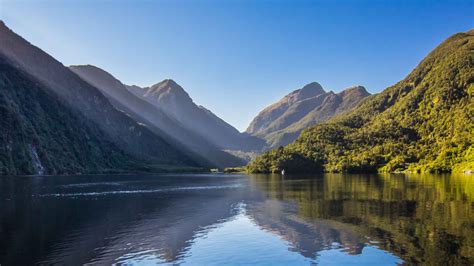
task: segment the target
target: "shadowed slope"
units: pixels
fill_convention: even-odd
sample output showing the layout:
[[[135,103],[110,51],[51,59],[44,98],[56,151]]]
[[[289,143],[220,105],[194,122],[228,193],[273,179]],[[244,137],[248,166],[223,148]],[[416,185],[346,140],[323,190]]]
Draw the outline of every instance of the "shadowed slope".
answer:
[[[162,156],[158,154],[148,160],[140,160],[126,152],[110,141],[108,136],[93,122],[85,117],[76,110],[72,110],[33,78],[8,64],[7,60],[0,56],[0,126],[1,130],[0,139],[0,174],[61,174],[84,173],[96,173],[147,170],[157,170],[173,166],[195,165],[192,161],[164,141],[154,143],[160,147]],[[149,169],[148,165],[160,163],[160,168]],[[145,129],[136,128],[135,130],[140,131]]]
[[[188,150],[196,160],[206,162],[211,165],[221,167],[242,165],[244,162],[237,158],[221,150],[217,146],[198,134],[190,130],[179,121],[165,113],[159,108],[128,91],[124,84],[107,72],[94,66],[87,65],[85,66],[71,66],[70,69],[84,80],[102,91],[119,110],[122,110],[131,115],[135,120],[148,125],[153,132],[162,136],[172,143],[184,150]]]
[[[22,82],[23,80],[12,68],[22,73],[26,73],[31,76],[30,83],[24,85],[33,85],[57,99],[63,107],[59,107],[55,112],[62,113],[69,110],[60,111],[64,108],[79,113],[90,121],[94,127],[103,132],[105,137],[101,137],[108,142],[112,143],[125,152],[131,155],[139,161],[155,164],[166,164],[170,163],[178,165],[186,164],[197,165],[194,161],[161,138],[157,136],[144,126],[137,123],[125,114],[114,108],[98,89],[85,82],[53,58],[38,48],[30,44],[8,28],[1,21],[0,26],[0,54],[3,58],[2,62],[6,68],[8,75],[4,74],[4,78],[10,83],[10,87],[4,87],[4,90],[11,90],[17,87],[16,82]],[[21,112],[25,102],[15,102],[19,107],[15,113]],[[68,172],[73,169],[58,167],[57,171]],[[19,123],[26,122],[25,117],[18,117]],[[57,125],[48,123],[43,126],[53,128]],[[31,173],[31,171],[20,170],[16,173]],[[29,157],[30,162],[37,156],[33,154]],[[11,101],[15,101],[15,97],[8,97]],[[17,97],[20,90],[16,89]],[[30,104],[35,104],[34,98]],[[7,129],[2,127],[2,131]],[[13,74],[15,77],[8,76]],[[4,91],[9,94],[12,92]],[[75,144],[71,141],[70,145]]]
[[[184,89],[174,81],[170,79],[166,79],[150,87],[142,88],[135,86],[128,87],[131,92],[157,107],[167,114],[180,122],[191,131],[195,132],[223,149],[246,151],[258,151],[262,149],[265,144],[263,140],[245,133],[241,133],[209,110],[202,106],[198,106]]]

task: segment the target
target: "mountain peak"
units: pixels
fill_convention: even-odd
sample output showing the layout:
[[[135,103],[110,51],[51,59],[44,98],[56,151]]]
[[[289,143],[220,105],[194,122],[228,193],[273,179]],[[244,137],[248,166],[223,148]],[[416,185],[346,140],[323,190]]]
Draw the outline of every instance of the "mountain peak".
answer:
[[[300,89],[300,95],[310,97],[315,96],[326,92],[324,90],[322,87],[319,83],[315,82],[311,82]]]
[[[322,90],[322,86],[317,82],[312,82],[310,83],[305,85],[301,90]]]
[[[76,73],[79,71],[86,71],[88,72],[106,74],[107,76],[111,76],[111,74],[100,68],[96,66],[88,64],[84,64],[86,65],[72,65],[68,66],[69,69]]]
[[[94,65],[89,64],[85,64],[83,65],[70,65],[69,68],[87,68],[103,71],[105,72],[106,71]]]
[[[188,98],[190,101],[191,99],[188,93],[178,84],[173,80],[171,79],[166,79],[162,81],[148,88],[148,89],[145,95],[154,95],[159,97],[166,96],[175,95],[173,96]]]
[[[306,85],[302,88],[294,91],[275,104],[271,105],[258,114],[256,118],[252,121],[247,130],[248,133],[262,137],[266,139],[269,145],[274,147],[288,144],[295,139],[302,130],[307,127],[324,121],[339,113],[350,109],[354,107],[364,98],[370,95],[363,86],[353,86],[339,93],[332,91],[325,92],[321,85],[315,81]]]
[[[474,120],[471,115],[473,103],[471,94],[473,81],[472,77],[474,34],[458,33],[448,38],[431,52],[402,80],[373,96],[363,101],[354,108],[348,109],[346,104],[342,104],[345,112],[323,124],[309,129],[294,142],[277,153],[267,153],[250,164],[246,169],[259,173],[272,172],[275,165],[284,165],[286,169],[292,169],[299,172],[367,172],[372,171],[395,172],[461,172],[473,170],[472,151]],[[341,92],[345,94],[352,92],[366,92],[365,88],[358,86]],[[347,103],[352,103],[352,94],[346,94]],[[302,161],[293,158],[303,158],[309,167],[302,167]]]
[[[158,83],[157,85],[161,86],[165,86],[173,88],[182,89],[184,89],[172,79],[164,79],[164,80]]]
[[[365,96],[363,97],[370,95],[370,94],[366,89],[364,86],[358,85],[354,85],[356,86],[352,86],[345,89],[339,93],[338,94],[342,96],[352,95],[359,94]]]
[[[298,89],[292,92],[285,97],[287,101],[291,102],[295,102],[307,99],[321,94],[325,93],[324,89],[322,87],[319,83],[315,82],[313,82],[306,85],[300,89]]]
[[[165,90],[180,91],[184,91],[184,89],[172,79],[165,79],[151,86],[150,89],[157,90],[162,90],[167,89]]]

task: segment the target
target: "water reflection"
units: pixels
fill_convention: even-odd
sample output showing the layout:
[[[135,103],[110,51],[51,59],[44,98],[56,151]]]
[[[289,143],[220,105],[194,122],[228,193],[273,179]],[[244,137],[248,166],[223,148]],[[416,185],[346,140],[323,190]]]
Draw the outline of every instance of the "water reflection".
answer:
[[[157,176],[95,176],[28,178],[0,178],[0,265],[45,263],[76,264],[90,263],[115,264],[183,264],[220,265],[232,262],[243,264],[278,264],[283,265],[300,264],[379,264],[392,265],[404,263],[414,264],[423,263],[445,265],[472,264],[474,260],[474,180],[471,176],[395,175],[355,175],[293,176],[185,175],[161,175]]]
[[[339,243],[352,254],[360,254],[364,245],[373,244],[382,249],[387,250],[401,257],[408,263],[420,263],[427,262],[431,264],[448,265],[472,264],[474,257],[474,178],[464,175],[455,176],[411,175],[325,175],[324,177],[296,178],[276,176],[253,176],[251,180],[254,187],[263,192],[269,200],[259,205],[255,210],[257,221],[262,220],[263,226],[271,225],[274,230],[289,238],[307,256],[312,256],[334,242]],[[284,206],[289,203],[294,203],[294,209],[287,207],[276,207],[271,205]],[[271,216],[270,209],[280,209]],[[327,228],[317,224],[328,224]],[[273,221],[268,221],[269,217],[273,217]]]

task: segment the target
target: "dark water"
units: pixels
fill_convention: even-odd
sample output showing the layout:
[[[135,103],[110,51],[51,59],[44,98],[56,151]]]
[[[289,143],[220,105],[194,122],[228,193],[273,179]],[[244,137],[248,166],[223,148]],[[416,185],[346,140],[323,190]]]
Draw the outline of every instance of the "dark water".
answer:
[[[62,177],[32,177],[0,178],[0,265],[28,265],[37,263],[74,265],[87,263],[98,264],[161,264],[220,265],[238,264],[285,265],[394,265],[398,264],[469,265],[474,264],[474,176],[392,175],[335,175],[300,177],[225,175],[210,175],[100,176]]]

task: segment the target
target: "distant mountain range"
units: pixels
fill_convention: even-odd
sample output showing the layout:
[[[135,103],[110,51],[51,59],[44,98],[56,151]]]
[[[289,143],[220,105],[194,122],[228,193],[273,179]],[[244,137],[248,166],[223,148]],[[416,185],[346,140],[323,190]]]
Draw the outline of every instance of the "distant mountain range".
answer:
[[[235,166],[245,164],[245,161],[223,151],[224,147],[221,147],[208,136],[202,135],[191,127],[182,123],[168,112],[165,108],[131,92],[127,86],[107,72],[99,68],[88,65],[86,66],[71,66],[70,69],[84,80],[101,91],[117,109],[121,110],[129,115],[139,122],[146,125],[156,134],[162,136],[179,148],[191,151],[196,156],[201,156],[216,167]],[[187,95],[183,90],[184,94],[174,96],[174,100],[180,100],[180,96]],[[234,140],[230,139],[229,144]]]
[[[455,35],[436,49],[404,80],[380,93],[372,96],[361,86],[350,87],[338,93],[326,92],[319,83],[314,82],[292,92],[259,113],[243,134],[204,107],[196,104],[185,90],[173,80],[167,79],[149,87],[142,87],[126,85],[106,71],[92,65],[65,66],[43,51],[24,40],[0,21],[0,174],[58,174],[193,170],[242,166],[261,152],[281,146],[289,146],[268,152],[251,163],[249,169],[256,172],[272,172],[282,168],[301,171],[395,171],[407,169],[429,169],[448,171],[457,167],[470,168],[473,160],[472,137],[472,83],[474,79],[472,71],[472,32]]]
[[[140,97],[159,108],[170,116],[178,121],[187,128],[205,137],[221,148],[229,150],[252,151],[259,151],[264,147],[265,142],[259,138],[254,137],[244,133],[240,133],[239,131],[204,107],[196,105],[186,91],[174,81],[170,79],[166,79],[150,87],[142,88],[135,86],[128,86],[129,90],[139,97]]]
[[[187,93],[172,80],[163,81],[149,88],[143,88],[144,95],[138,95],[137,87],[127,86],[105,71],[93,66],[73,66],[68,68],[40,49],[32,45],[16,34],[1,21],[0,26],[0,50],[1,62],[4,69],[3,99],[5,103],[3,146],[0,156],[0,172],[4,174],[28,174],[85,173],[135,171],[160,171],[196,167],[200,168],[242,166],[247,161],[230,153],[258,152],[264,148],[265,141],[238,131],[203,107],[195,105]],[[15,98],[11,91],[20,83],[27,87],[16,89],[17,96],[20,91],[28,93],[27,81],[38,90],[57,100],[58,104],[55,113],[66,114],[70,113],[71,117],[64,116],[65,122],[49,121],[47,117],[56,114],[45,112],[34,112],[29,116],[22,114],[28,112],[29,105],[43,105],[47,102],[37,102],[34,98],[29,102],[23,102],[24,98]],[[80,130],[72,130],[68,138],[60,126],[79,119],[76,125],[89,125],[93,132],[79,133],[89,129],[85,126]],[[76,145],[84,145],[87,141],[76,143],[75,134],[87,138],[95,134],[97,138],[96,143],[103,142],[107,144],[91,144],[83,149],[72,148]],[[13,120],[25,125],[29,132],[14,133],[8,131],[10,127],[14,127]],[[115,163],[110,162],[108,156],[117,153],[123,154],[122,161],[116,154],[110,160],[118,159]],[[46,134],[53,132],[64,137],[56,138]],[[5,121],[14,113],[15,119]],[[36,125],[30,121],[43,121]],[[108,152],[99,150],[110,148]]]
[[[370,95],[363,86],[357,86],[346,89],[339,93],[329,92],[325,92],[321,85],[314,81],[300,89],[294,91],[284,97],[279,101],[267,107],[256,116],[249,126],[246,132],[252,135],[266,139],[270,147],[275,147],[287,145],[296,139],[302,130],[308,127],[322,122],[338,114],[351,109],[361,102],[361,100]]]
[[[285,147],[267,152],[252,162],[248,167],[251,172],[277,172],[283,169],[288,172],[373,172],[377,171],[388,172],[408,171],[419,172],[472,172],[474,168],[474,41],[474,30],[453,35],[431,52],[406,78],[378,94],[368,97],[353,109],[306,130],[291,144]]]

